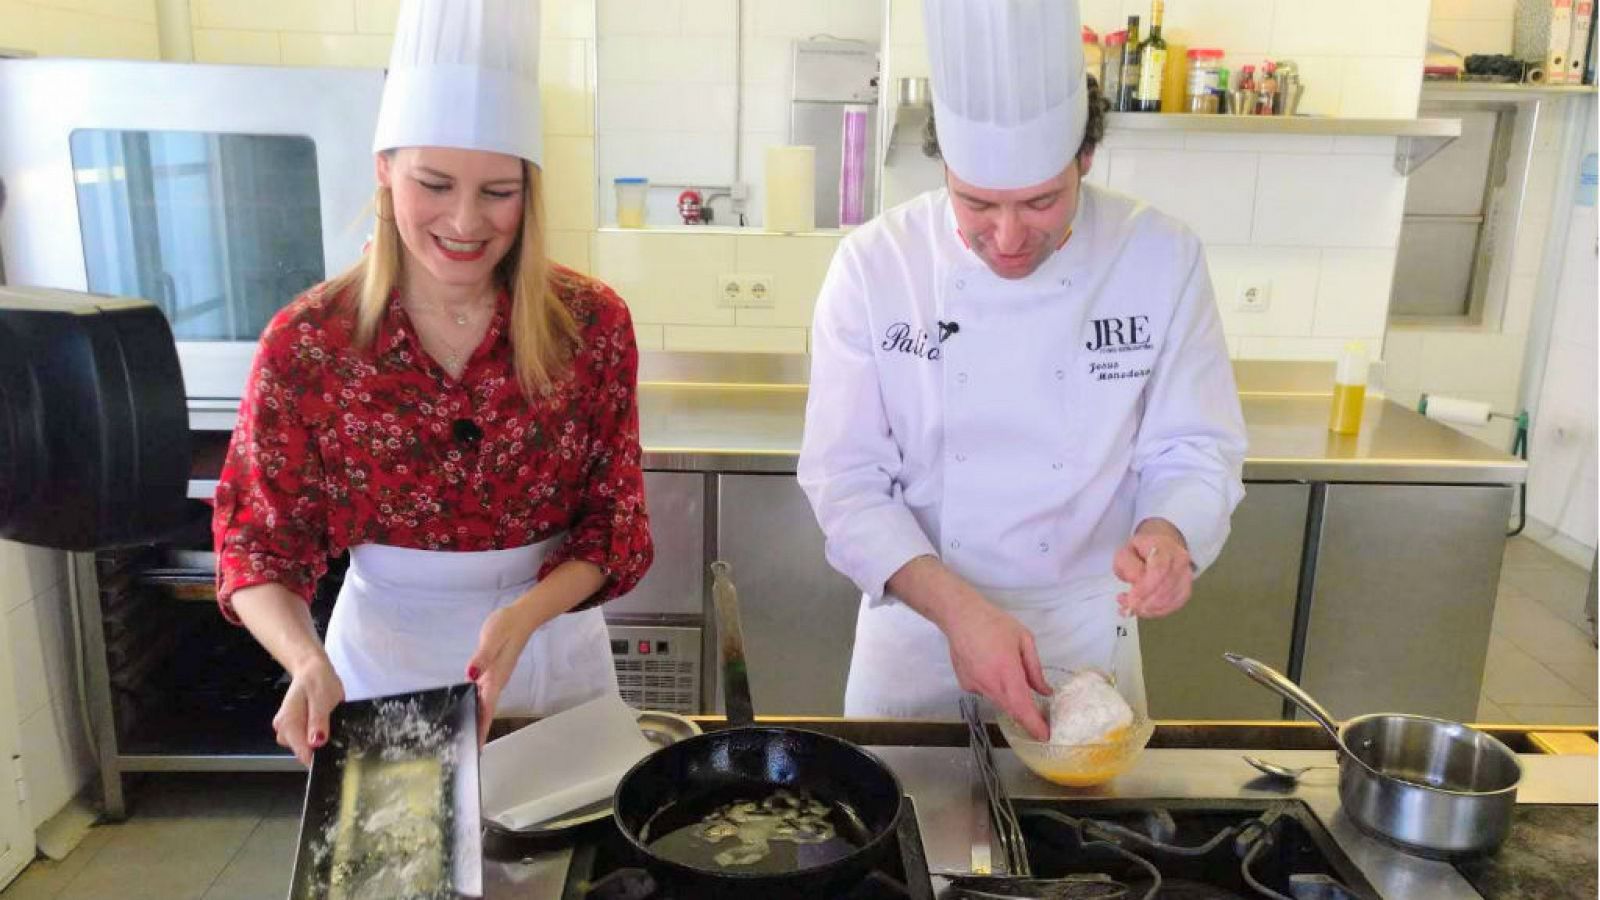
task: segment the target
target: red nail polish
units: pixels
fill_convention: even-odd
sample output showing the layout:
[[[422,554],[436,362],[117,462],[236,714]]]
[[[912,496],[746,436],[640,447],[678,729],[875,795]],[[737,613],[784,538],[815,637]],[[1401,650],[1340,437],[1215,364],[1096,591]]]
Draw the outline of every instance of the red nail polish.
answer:
[[[468,666],[467,673],[469,680],[476,681],[479,677],[481,673],[477,666]]]
[[[320,731],[318,731],[313,734],[312,741],[312,745],[320,747],[325,743],[326,737],[324,733]]]

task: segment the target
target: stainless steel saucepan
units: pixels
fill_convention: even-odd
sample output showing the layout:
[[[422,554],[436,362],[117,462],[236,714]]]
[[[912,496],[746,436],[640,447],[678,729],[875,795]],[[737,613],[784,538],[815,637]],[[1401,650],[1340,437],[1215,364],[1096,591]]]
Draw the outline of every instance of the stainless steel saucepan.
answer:
[[[1282,695],[1311,715],[1334,737],[1338,749],[1340,801],[1345,813],[1361,831],[1416,854],[1433,858],[1459,858],[1494,852],[1509,834],[1521,768],[1515,754],[1500,741],[1467,725],[1429,717],[1388,713],[1363,715],[1338,725],[1329,712],[1294,682],[1259,661],[1227,652],[1225,658],[1257,682]]]

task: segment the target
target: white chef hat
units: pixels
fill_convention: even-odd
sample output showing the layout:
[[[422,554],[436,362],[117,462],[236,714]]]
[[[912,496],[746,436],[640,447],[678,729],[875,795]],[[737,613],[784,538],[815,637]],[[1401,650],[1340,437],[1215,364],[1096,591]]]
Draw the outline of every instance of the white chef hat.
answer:
[[[1078,0],[923,0],[938,143],[944,161],[961,180],[982,188],[1006,190],[1033,186],[1061,174],[1076,153],[1084,134],[1089,113]]]
[[[517,156],[537,164],[542,161],[542,139],[538,80],[539,0],[405,0],[399,14],[374,142],[374,153],[399,147],[432,146],[490,151]]]

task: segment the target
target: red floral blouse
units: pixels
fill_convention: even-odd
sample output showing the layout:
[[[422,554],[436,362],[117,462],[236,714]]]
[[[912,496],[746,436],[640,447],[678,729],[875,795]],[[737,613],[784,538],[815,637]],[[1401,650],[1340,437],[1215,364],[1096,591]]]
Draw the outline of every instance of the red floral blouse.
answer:
[[[217,489],[213,530],[218,556],[218,596],[224,615],[237,622],[229,598],[239,588],[274,581],[309,600],[330,556],[364,543],[448,551],[477,551],[525,546],[565,532],[566,538],[544,563],[540,578],[565,560],[586,560],[602,568],[607,582],[584,606],[596,605],[633,589],[654,557],[644,500],[636,389],[638,356],[630,314],[620,297],[600,283],[558,268],[557,293],[579,323],[581,343],[568,376],[537,404],[528,400],[516,381],[507,327],[510,302],[502,293],[494,319],[459,380],[453,380],[425,353],[400,302],[393,302],[369,352],[355,350],[351,309],[315,286],[276,315],[263,333]]]

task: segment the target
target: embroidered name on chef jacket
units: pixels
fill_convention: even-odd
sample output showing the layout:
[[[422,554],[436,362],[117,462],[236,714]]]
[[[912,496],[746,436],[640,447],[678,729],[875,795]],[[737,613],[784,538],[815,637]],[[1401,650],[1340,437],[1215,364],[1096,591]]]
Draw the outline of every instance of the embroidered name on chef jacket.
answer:
[[[1085,349],[1102,356],[1152,350],[1153,346],[1149,325],[1149,317],[1144,314],[1090,320],[1090,338],[1085,343]],[[1089,373],[1096,382],[1146,378],[1152,371],[1147,367],[1128,368],[1122,361],[1101,359],[1089,362]]]
[[[920,328],[914,329],[908,322],[895,322],[887,328],[880,346],[883,351],[901,353],[929,361],[939,361],[943,356],[939,345],[959,330],[959,325],[953,322],[938,322],[939,334],[937,339],[932,338],[926,330]]]

